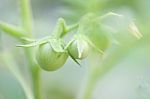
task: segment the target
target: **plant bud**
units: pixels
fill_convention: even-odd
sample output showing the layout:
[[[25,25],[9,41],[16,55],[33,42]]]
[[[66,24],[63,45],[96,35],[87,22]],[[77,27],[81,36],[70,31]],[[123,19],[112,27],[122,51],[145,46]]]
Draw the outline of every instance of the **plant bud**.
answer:
[[[38,63],[41,67],[43,69],[47,71],[54,71],[58,69],[64,65],[68,57],[68,53],[64,51],[62,52],[58,52],[53,49],[50,43],[47,43],[43,44],[39,45],[39,46],[36,53],[36,59]]]
[[[79,60],[86,58],[88,56],[89,52],[89,45],[86,41],[86,39],[85,41],[82,37],[78,37],[80,38],[75,39],[70,45],[68,49],[68,50],[72,57],[74,57],[76,59],[81,59]]]

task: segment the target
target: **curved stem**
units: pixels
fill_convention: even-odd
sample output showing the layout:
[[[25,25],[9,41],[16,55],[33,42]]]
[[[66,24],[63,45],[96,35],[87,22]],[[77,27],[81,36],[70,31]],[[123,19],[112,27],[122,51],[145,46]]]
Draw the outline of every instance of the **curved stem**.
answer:
[[[64,33],[60,36],[63,37],[68,33],[72,31],[77,28],[78,28],[79,24],[77,23],[72,25],[71,25],[67,27],[66,26]]]
[[[63,18],[59,18],[57,23],[55,27],[52,35],[57,38],[63,38],[66,34],[75,29],[78,27],[78,23],[74,24],[70,26],[67,26],[64,19]]]

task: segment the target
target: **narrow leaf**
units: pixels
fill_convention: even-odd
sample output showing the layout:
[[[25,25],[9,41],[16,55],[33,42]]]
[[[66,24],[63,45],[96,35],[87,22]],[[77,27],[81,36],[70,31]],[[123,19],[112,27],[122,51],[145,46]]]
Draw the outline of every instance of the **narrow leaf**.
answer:
[[[77,63],[77,64],[81,66],[81,64],[71,55],[69,51],[68,52],[68,53],[71,58],[72,60],[73,58],[73,61]]]

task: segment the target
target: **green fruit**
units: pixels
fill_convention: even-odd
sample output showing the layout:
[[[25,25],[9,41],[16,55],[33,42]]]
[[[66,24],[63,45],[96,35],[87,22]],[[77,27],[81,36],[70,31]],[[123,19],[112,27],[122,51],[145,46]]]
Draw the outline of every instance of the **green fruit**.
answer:
[[[68,50],[72,57],[74,57],[76,59],[81,59],[79,60],[86,58],[88,56],[89,52],[89,45],[86,41],[86,39],[85,41],[82,37],[78,37],[80,38],[75,39],[70,45],[68,49]]]
[[[52,47],[50,43],[47,43],[43,44],[39,45],[39,46],[36,53],[36,59],[38,63],[41,67],[43,69],[47,71],[54,71],[58,69],[64,65],[68,57],[68,56],[67,52],[63,51],[65,52],[56,52]]]

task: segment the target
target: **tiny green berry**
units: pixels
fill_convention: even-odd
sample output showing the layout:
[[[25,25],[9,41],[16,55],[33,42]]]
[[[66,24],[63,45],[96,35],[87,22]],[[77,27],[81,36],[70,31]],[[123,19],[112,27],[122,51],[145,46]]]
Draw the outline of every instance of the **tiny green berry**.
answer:
[[[58,69],[64,65],[68,57],[68,56],[67,52],[63,51],[65,52],[56,52],[52,47],[50,44],[51,43],[47,43],[43,44],[39,45],[39,46],[36,52],[36,59],[41,68],[47,71],[54,71]]]

